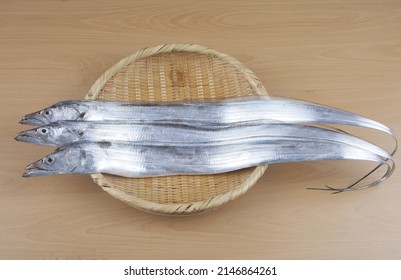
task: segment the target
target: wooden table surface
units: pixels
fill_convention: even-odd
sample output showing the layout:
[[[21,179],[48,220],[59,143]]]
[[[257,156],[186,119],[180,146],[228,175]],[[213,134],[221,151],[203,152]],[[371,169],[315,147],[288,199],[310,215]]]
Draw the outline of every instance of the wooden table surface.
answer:
[[[363,191],[334,195],[321,191],[309,191],[305,188],[326,185],[343,186],[362,174],[367,167],[357,162],[305,163],[272,165],[254,187],[245,195],[213,212],[189,217],[166,217],[141,212],[111,197],[103,191],[86,175],[41,177],[25,179],[20,177],[26,165],[50,152],[49,148],[19,143],[12,138],[25,127],[17,123],[23,115],[61,100],[82,98],[96,79],[107,69],[119,60],[143,47],[175,42],[190,42],[208,46],[236,57],[258,75],[270,94],[308,100],[352,111],[382,122],[401,134],[401,1],[318,1],[314,0],[236,1],[159,1],[153,0],[121,1],[39,1],[1,1],[0,6],[0,110],[1,124],[0,176],[0,259],[234,259],[401,259],[401,173],[398,168],[391,178],[379,186]],[[380,137],[371,131],[361,132],[365,137]],[[389,138],[380,138],[386,146],[390,144]]]

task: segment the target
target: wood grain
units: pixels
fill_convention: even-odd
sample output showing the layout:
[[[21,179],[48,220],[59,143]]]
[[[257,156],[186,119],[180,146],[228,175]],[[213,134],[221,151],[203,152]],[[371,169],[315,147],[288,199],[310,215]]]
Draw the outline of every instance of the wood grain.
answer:
[[[0,205],[0,258],[5,259],[220,259],[224,258],[241,259],[401,259],[401,216],[399,183],[401,176],[398,169],[390,179],[378,187],[364,191],[338,195],[304,190],[310,186],[345,184],[357,177],[363,168],[355,163],[309,163],[272,165],[256,186],[245,195],[214,212],[192,217],[169,217],[152,215],[138,211],[109,196],[84,175],[24,179],[20,176],[25,165],[48,153],[51,149],[14,142],[13,137],[24,128],[17,123],[22,115],[61,100],[82,98],[96,79],[115,62],[141,48],[168,42],[190,42],[208,46],[234,56],[255,72],[270,94],[310,100],[359,113],[384,123],[401,133],[401,1],[317,1],[313,0],[259,1],[97,1],[1,1],[0,6],[0,92],[1,96]],[[367,131],[366,136],[376,137]]]

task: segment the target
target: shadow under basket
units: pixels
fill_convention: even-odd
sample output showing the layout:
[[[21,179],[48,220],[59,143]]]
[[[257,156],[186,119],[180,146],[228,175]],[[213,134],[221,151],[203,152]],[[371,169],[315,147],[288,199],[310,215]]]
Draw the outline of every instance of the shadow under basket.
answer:
[[[204,101],[209,99],[259,95],[267,95],[266,91],[256,76],[240,62],[230,56],[212,49],[192,44],[167,44],[154,47],[142,49],[130,56],[123,59],[108,70],[94,83],[85,98],[112,101],[136,102],[141,101],[178,101],[183,100]],[[213,175],[184,175],[144,178],[128,178],[99,173],[91,175],[94,181],[112,196],[134,207],[144,211],[160,214],[175,215],[183,215],[200,213],[215,209],[224,204],[240,196],[253,186],[266,170],[267,166],[260,166],[231,172]]]

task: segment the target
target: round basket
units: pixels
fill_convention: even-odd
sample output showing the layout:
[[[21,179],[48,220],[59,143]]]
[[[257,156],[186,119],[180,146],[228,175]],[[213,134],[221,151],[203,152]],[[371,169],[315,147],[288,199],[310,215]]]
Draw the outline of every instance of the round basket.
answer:
[[[228,55],[209,48],[192,44],[181,44],[175,43],[142,49],[130,56],[123,59],[105,72],[92,86],[85,98],[112,101],[172,101],[187,100],[202,101],[210,99],[257,95],[267,95],[263,86],[255,75],[240,62]],[[136,208],[154,213],[177,215],[199,213],[214,209],[244,194],[263,174],[268,166],[262,166],[214,175],[193,175],[144,178],[127,178],[105,174],[95,174],[91,175],[94,181],[112,196],[127,203]]]

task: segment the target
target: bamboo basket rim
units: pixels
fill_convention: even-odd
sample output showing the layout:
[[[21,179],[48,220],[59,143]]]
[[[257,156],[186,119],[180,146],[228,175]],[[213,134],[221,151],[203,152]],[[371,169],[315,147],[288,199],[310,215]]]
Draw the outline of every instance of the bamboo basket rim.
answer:
[[[240,196],[250,189],[264,173],[268,166],[256,166],[253,171],[243,183],[230,190],[225,193],[219,194],[206,200],[187,203],[175,203],[163,204],[142,199],[138,197],[129,195],[122,191],[114,188],[101,173],[91,174],[93,181],[100,186],[105,191],[115,198],[120,200],[138,209],[156,214],[174,215],[181,214],[179,215],[197,214],[216,209],[219,207]],[[220,59],[234,66],[243,76],[252,87],[257,95],[269,96],[264,87],[254,73],[235,58],[231,56],[213,49],[196,44],[186,43],[171,43],[141,49],[135,53],[122,59],[107,70],[99,77],[91,87],[84,99],[96,99],[99,93],[109,80],[113,78],[120,70],[137,61],[148,57],[164,53],[177,52],[189,52],[202,54],[212,56]],[[133,178],[126,178],[129,180]]]

